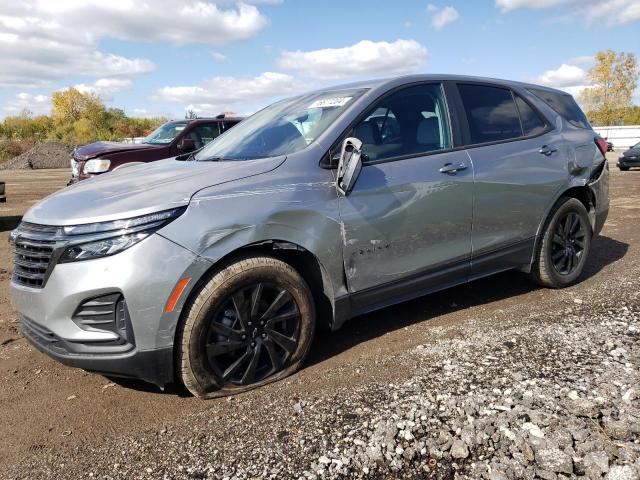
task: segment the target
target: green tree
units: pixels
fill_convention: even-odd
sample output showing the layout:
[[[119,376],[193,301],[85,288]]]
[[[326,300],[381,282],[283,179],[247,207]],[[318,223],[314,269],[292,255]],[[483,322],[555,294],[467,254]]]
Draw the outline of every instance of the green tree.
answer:
[[[597,125],[612,125],[621,123],[632,104],[632,95],[637,86],[639,75],[637,60],[633,53],[616,52],[612,50],[597,52],[595,65],[586,73],[591,85],[581,93],[581,101],[585,105],[589,118]]]
[[[631,107],[625,115],[623,121],[625,125],[640,125],[640,106],[635,105]]]

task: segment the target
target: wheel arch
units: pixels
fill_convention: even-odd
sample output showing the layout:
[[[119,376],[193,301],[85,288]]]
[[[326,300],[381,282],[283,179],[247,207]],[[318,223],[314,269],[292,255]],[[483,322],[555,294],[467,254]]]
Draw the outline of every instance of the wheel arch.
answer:
[[[585,207],[588,213],[592,229],[595,228],[596,197],[587,184],[583,185],[573,185],[560,192],[549,205],[538,227],[534,244],[534,248],[531,255],[530,267],[535,260],[535,254],[542,239],[542,232],[549,219],[549,217],[555,206],[564,198],[574,198],[581,202]]]
[[[194,284],[184,302],[184,306],[189,305],[200,290],[201,286],[209,280],[216,273],[240,259],[250,256],[258,256],[263,255],[273,257],[290,265],[301,275],[311,290],[316,309],[316,315],[317,327],[328,329],[333,328],[335,299],[331,277],[316,255],[305,248],[293,242],[277,239],[270,239],[256,242],[239,247],[227,253],[207,269]],[[185,307],[180,315],[179,323],[184,321]]]

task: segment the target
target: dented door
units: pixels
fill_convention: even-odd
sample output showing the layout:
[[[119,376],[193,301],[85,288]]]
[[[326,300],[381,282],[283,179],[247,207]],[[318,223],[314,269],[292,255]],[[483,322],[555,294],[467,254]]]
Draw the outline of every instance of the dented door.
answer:
[[[468,274],[471,251],[473,168],[465,151],[451,151],[364,166],[352,192],[339,200],[340,213],[343,224],[344,261],[348,286],[351,293],[384,286],[410,290],[427,290],[433,285],[459,281]],[[465,165],[465,169],[455,172],[440,172],[447,165]]]

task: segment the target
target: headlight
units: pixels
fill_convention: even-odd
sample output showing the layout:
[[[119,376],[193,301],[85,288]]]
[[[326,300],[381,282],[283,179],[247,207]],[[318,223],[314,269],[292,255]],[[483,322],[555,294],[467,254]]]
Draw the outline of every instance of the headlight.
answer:
[[[151,232],[141,232],[128,235],[124,235],[117,237],[97,241],[89,243],[77,245],[67,248],[59,259],[59,263],[64,263],[98,258],[113,255],[129,248],[142,240],[151,234]]]
[[[181,215],[186,208],[183,207],[178,208],[126,219],[104,222],[71,226],[64,227],[64,234],[70,236],[92,234],[107,232],[136,229],[138,227],[152,228],[156,226],[165,224]]]
[[[72,174],[73,177],[78,177],[79,173],[78,162],[73,158],[71,158],[70,162]]]
[[[106,159],[93,159],[86,162],[84,166],[84,172],[87,173],[94,173],[92,174],[107,172],[110,167],[110,160]]]
[[[64,251],[59,259],[59,263],[65,263],[100,258],[116,254],[125,250],[146,238],[162,227],[171,222],[185,211],[186,207],[178,208],[123,220],[63,227],[64,236],[72,242]],[[83,243],[82,238],[86,239]]]

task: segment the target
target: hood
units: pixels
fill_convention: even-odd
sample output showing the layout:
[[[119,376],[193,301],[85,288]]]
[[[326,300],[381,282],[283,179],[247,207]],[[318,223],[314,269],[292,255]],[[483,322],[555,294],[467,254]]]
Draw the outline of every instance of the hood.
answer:
[[[285,161],[286,156],[254,160],[211,162],[179,161],[172,158],[119,170],[86,180],[65,188],[47,197],[34,206],[24,215],[23,220],[32,223],[47,225],[72,225],[127,218],[181,206],[188,204],[192,196],[201,189],[268,172],[275,169]]]
[[[640,147],[633,147],[623,152],[623,155],[628,157],[633,156],[639,156],[640,154]]]
[[[116,142],[102,141],[78,147],[74,150],[73,155],[74,158],[82,161],[97,157],[109,153],[114,153],[126,151],[153,149],[165,147],[167,145],[139,144],[131,144]]]

